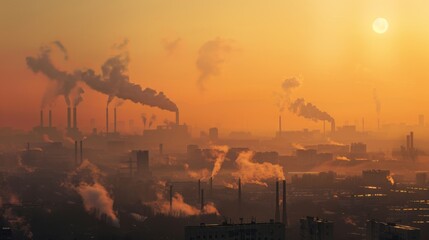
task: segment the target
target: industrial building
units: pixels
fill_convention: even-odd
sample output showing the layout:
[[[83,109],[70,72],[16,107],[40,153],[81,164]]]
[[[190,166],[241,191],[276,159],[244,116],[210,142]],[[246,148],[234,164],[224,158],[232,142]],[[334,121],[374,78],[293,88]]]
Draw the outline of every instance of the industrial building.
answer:
[[[394,223],[379,222],[375,220],[368,220],[366,224],[366,240],[420,240],[420,229],[409,226],[396,224]]]
[[[333,229],[334,223],[331,221],[326,220],[315,217],[308,216],[305,218],[300,219],[300,239],[303,240],[332,240],[333,238]]]

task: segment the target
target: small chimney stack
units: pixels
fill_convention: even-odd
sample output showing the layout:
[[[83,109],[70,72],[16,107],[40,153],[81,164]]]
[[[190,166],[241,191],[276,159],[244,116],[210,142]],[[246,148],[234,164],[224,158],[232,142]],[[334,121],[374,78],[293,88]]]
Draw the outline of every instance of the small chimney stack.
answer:
[[[81,139],[80,144],[80,163],[84,162],[83,161],[83,142]]]
[[[282,212],[282,220],[285,226],[289,225],[288,224],[287,216],[286,199],[286,180],[283,180],[283,198],[282,203],[283,207]]]
[[[117,109],[115,106],[114,111],[114,133],[118,132],[117,131]]]
[[[77,111],[76,107],[77,106],[73,107],[73,128],[76,129],[77,129]]]
[[[78,166],[78,141],[75,141],[75,157],[74,155],[75,159],[75,165]]]
[[[109,110],[107,106],[106,109],[106,137],[109,133]]]
[[[198,179],[198,187],[197,192],[198,190],[198,200],[201,200],[201,181],[202,180]]]
[[[279,181],[276,181],[275,203],[275,223],[280,222],[280,218],[279,201]]]
[[[279,137],[281,137],[282,133],[282,119],[280,114],[279,116]]]
[[[204,189],[201,189],[201,212],[205,211],[204,210]]]
[[[71,127],[71,109],[69,106],[67,109],[67,129],[70,129]]]
[[[48,124],[49,122],[49,128],[52,128],[52,112],[53,111],[49,110],[49,116],[48,114],[49,120]]]
[[[159,153],[162,157],[163,153],[163,144],[161,144],[163,143],[159,144]]]
[[[241,216],[242,199],[242,193],[241,178],[239,178],[238,181],[238,206],[239,216]]]
[[[179,125],[180,124],[179,119],[179,112],[177,109],[176,114],[176,125]]]
[[[410,133],[410,149],[413,150],[414,148],[414,134],[412,130]]]
[[[40,127],[43,128],[44,128],[44,117],[43,114],[44,116],[43,109],[41,109],[40,114]]]

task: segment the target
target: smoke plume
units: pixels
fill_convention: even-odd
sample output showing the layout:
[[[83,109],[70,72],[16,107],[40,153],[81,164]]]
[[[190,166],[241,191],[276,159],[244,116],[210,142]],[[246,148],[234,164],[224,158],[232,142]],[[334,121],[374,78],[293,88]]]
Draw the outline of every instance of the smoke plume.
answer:
[[[210,173],[209,169],[206,168],[198,170],[198,171],[190,169],[189,164],[184,164],[184,169],[189,177],[193,178],[194,179],[206,180],[209,179],[210,175]]]
[[[168,55],[171,55],[180,47],[182,40],[181,38],[177,38],[173,40],[164,39],[162,40],[162,44],[164,48]]]
[[[215,177],[219,172],[220,171],[226,155],[229,149],[229,147],[225,145],[224,146],[220,146],[214,145],[212,146],[210,146],[211,152],[211,154],[215,156],[215,162],[211,173],[211,177]]]
[[[298,98],[289,106],[289,110],[299,116],[304,117],[308,119],[310,119],[314,121],[321,121],[325,120],[331,122],[331,124],[334,120],[329,114],[320,110],[314,105],[311,103],[306,102],[303,98]]]
[[[63,44],[59,41],[58,40],[53,42],[52,42],[64,55],[64,59],[67,60],[68,60],[68,54],[67,50]]]
[[[201,46],[198,53],[198,57],[196,63],[196,65],[200,73],[197,83],[201,90],[204,90],[204,83],[208,78],[216,76],[220,74],[220,68],[222,64],[225,60],[226,55],[228,55],[232,50],[232,44],[231,40],[227,40],[219,38],[208,41]]]
[[[64,185],[70,188],[78,193],[81,197],[83,201],[84,207],[87,212],[95,212],[97,218],[101,219],[103,216],[107,216],[111,222],[113,226],[119,227],[119,220],[116,214],[113,209],[113,200],[101,182],[101,177],[105,175],[93,164],[87,160],[84,160],[79,167],[68,175],[67,181]]]
[[[77,107],[75,106],[79,105],[79,103],[83,101],[83,96],[82,96],[84,92],[84,91],[81,87],[77,87],[73,92],[74,92],[74,95],[73,106]]]
[[[277,98],[277,107],[279,108],[279,112],[283,112],[285,107],[286,106],[290,104],[290,96],[293,89],[297,88],[301,85],[300,80],[296,77],[292,77],[284,80],[281,86],[283,91],[279,93],[274,93]]]
[[[252,160],[254,153],[251,151],[245,151],[240,153],[235,161],[237,166],[237,170],[231,174],[236,178],[241,178],[241,181],[243,184],[250,183],[267,186],[266,180],[273,179],[281,179],[279,180],[285,179],[284,172],[282,166],[274,164],[268,162],[258,163]]]
[[[148,128],[150,128],[154,122],[155,122],[157,118],[156,115],[151,115],[150,120],[149,118]]]
[[[143,113],[142,112],[141,117],[143,123],[144,129],[146,127],[147,119],[146,115]]]

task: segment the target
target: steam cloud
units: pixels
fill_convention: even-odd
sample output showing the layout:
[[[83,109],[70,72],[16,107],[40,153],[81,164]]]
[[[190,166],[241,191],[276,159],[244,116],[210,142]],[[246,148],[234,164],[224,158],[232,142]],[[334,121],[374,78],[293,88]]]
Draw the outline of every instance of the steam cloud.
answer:
[[[211,152],[216,158],[215,157],[215,162],[211,173],[211,177],[215,177],[219,172],[220,171],[226,155],[229,149],[229,147],[225,145],[223,146],[215,146],[217,145],[209,147],[211,148]]]
[[[96,212],[96,217],[100,219],[104,215],[108,217],[111,222],[113,226],[119,227],[119,220],[115,213],[113,209],[113,200],[101,182],[101,178],[103,174],[96,166],[87,160],[84,160],[80,166],[73,172],[69,174],[68,179],[65,185],[70,188],[77,192],[81,197],[83,201],[84,207],[87,212]]]
[[[327,121],[332,122],[335,120],[329,114],[320,110],[314,105],[312,103],[308,103],[302,98],[297,98],[294,102],[293,101],[289,107],[289,110],[294,113],[298,115],[314,121],[322,121],[326,120]]]
[[[198,171],[190,169],[189,164],[184,164],[184,169],[189,177],[190,177],[194,179],[206,180],[209,179],[210,173],[209,169],[206,168],[198,170]]]
[[[246,151],[239,153],[236,162],[238,170],[231,174],[236,178],[241,178],[241,181],[243,184],[250,183],[266,186],[268,186],[265,181],[271,179],[278,179],[282,180],[285,179],[283,168],[279,165],[275,164],[272,164],[268,162],[259,163],[252,161],[254,153],[251,151]]]
[[[282,88],[283,92],[279,93],[276,94],[278,98],[277,107],[279,108],[279,112],[283,112],[286,105],[290,104],[290,96],[293,89],[298,88],[301,84],[298,78],[296,77],[292,77],[284,80],[281,86],[282,86]]]
[[[211,77],[216,76],[220,73],[220,69],[221,65],[225,60],[225,55],[229,54],[233,50],[230,40],[225,40],[220,38],[216,38],[216,39],[208,41],[201,46],[198,53],[198,57],[196,63],[196,65],[200,73],[197,83],[201,90],[204,90],[204,83],[207,79]]]
[[[173,54],[179,47],[181,44],[182,40],[181,38],[177,38],[173,40],[164,39],[162,40],[162,44],[165,50],[168,54],[169,55]]]
[[[129,59],[127,54],[120,54],[107,59],[101,68],[101,75],[96,74],[94,70],[90,69],[83,71],[74,71],[73,74],[57,69],[53,64],[50,57],[51,47],[42,47],[38,56],[34,57],[30,56],[26,58],[27,65],[35,74],[40,72],[53,82],[54,86],[48,89],[43,99],[42,108],[56,97],[62,95],[65,97],[66,102],[70,107],[70,93],[76,86],[78,81],[82,81],[91,88],[97,91],[108,95],[108,104],[112,101],[114,97],[162,109],[175,112],[178,111],[176,104],[166,97],[163,92],[158,92],[150,88],[143,89],[140,85],[130,82],[127,74],[127,70]],[[56,45],[64,47],[59,41]],[[116,48],[123,48],[122,43]]]

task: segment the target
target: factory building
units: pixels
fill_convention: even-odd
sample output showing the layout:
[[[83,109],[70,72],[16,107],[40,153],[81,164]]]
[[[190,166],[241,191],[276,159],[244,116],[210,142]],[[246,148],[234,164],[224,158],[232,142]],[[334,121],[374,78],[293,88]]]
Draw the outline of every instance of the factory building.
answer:
[[[366,224],[366,240],[420,240],[420,229],[409,226],[392,223],[380,222],[373,220],[368,220]]]
[[[244,223],[236,224],[224,222],[221,224],[202,224],[199,226],[189,226],[185,227],[185,240],[213,239],[231,240],[242,239],[266,239],[285,240],[285,225],[282,223],[272,221],[268,223],[257,223],[253,221],[250,223]]]
[[[329,221],[315,217],[308,216],[305,218],[300,219],[300,239],[303,240],[332,240],[333,238],[333,227],[334,223],[331,221]]]

